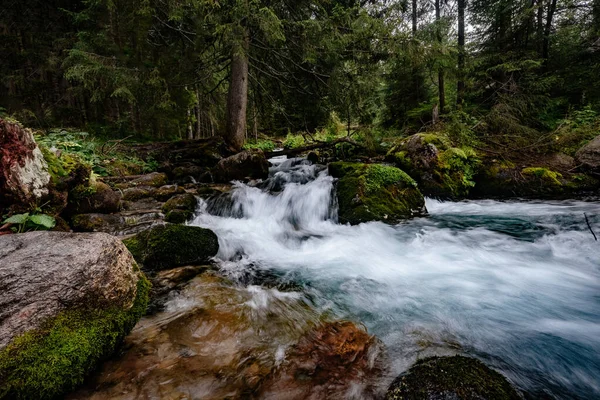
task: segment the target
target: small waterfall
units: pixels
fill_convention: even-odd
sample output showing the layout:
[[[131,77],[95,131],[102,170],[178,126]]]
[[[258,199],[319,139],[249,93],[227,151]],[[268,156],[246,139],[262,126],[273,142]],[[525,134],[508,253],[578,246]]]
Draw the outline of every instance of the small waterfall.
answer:
[[[595,231],[600,231],[600,207],[598,203],[574,201],[530,201],[526,202],[468,201],[455,203],[426,200],[430,217],[410,220],[396,226],[375,222],[353,226],[337,224],[334,183],[323,166],[314,165],[303,159],[273,159],[269,179],[253,186],[237,182],[230,194],[211,199],[201,205],[193,224],[213,229],[219,237],[221,249],[217,257],[223,271],[242,283],[261,284],[247,276],[275,276],[307,295],[320,311],[363,323],[387,345],[395,372],[402,372],[418,358],[427,355],[465,353],[482,358],[531,393],[559,398],[591,398],[600,397],[600,282],[599,248],[587,228],[583,213],[587,213]]]

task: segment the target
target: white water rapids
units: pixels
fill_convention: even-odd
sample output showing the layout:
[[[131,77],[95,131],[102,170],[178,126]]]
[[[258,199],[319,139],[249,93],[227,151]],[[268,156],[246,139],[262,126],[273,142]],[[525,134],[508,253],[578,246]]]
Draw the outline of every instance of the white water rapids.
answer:
[[[333,179],[314,165],[298,160],[276,160],[270,179],[260,187],[236,184],[230,201],[204,202],[192,224],[209,228],[218,234],[221,247],[217,258],[224,271],[234,278],[246,279],[248,275],[266,273],[276,276],[279,281],[292,283],[321,311],[362,323],[385,343],[396,374],[408,368],[419,357],[460,353],[478,357],[510,378],[512,382],[537,398],[600,398],[600,242],[595,241],[585,222],[584,211],[596,233],[600,233],[600,204],[596,202],[566,201],[524,202],[471,201],[455,203],[427,200],[429,217],[416,219],[394,226],[376,222],[353,226],[337,224]]]

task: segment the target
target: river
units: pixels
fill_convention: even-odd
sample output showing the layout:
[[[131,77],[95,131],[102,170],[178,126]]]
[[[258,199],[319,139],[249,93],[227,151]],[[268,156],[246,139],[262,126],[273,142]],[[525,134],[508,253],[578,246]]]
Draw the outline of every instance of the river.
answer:
[[[464,354],[477,357],[504,374],[518,387],[536,398],[600,398],[600,242],[595,241],[583,216],[586,212],[593,230],[600,234],[600,203],[577,201],[480,201],[446,202],[427,199],[428,217],[415,219],[393,226],[375,222],[352,226],[337,223],[333,180],[323,168],[301,160],[275,159],[269,181],[254,186],[237,183],[230,197],[202,203],[192,225],[214,229],[220,240],[218,264],[228,277],[246,285],[276,284],[306,297],[320,312],[362,323],[386,345],[394,375],[404,371],[418,358],[431,355]]]

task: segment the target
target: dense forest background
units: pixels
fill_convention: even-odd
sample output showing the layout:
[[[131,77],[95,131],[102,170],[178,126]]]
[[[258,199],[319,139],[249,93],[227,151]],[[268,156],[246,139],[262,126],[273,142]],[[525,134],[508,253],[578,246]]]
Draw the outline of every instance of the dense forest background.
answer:
[[[441,125],[455,141],[484,143],[498,148],[551,147],[557,145],[574,149],[597,134],[600,123],[600,0],[473,0],[467,1],[269,0],[7,0],[0,13],[0,115],[9,115],[34,128],[75,127],[103,137],[159,140],[206,137],[224,134],[234,148],[241,148],[248,139],[299,132],[311,134],[333,125],[368,136],[402,135]]]

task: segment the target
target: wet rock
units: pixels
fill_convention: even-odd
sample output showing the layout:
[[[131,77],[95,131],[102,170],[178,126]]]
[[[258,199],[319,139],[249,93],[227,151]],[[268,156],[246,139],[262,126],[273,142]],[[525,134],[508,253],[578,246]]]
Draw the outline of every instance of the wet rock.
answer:
[[[157,272],[155,276],[151,278],[152,286],[150,294],[150,303],[147,311],[152,314],[164,310],[165,304],[168,299],[172,291],[177,290],[184,286],[189,281],[195,277],[208,270],[214,267],[210,265],[202,265],[198,266],[186,266]]]
[[[160,187],[166,185],[168,181],[168,177],[165,173],[153,172],[154,173],[147,174],[137,178],[131,181],[130,184],[132,186],[141,186]]]
[[[154,227],[131,238],[124,240],[125,244],[139,263],[143,264],[144,268],[148,270],[163,270],[187,265],[200,264],[206,262],[217,254],[219,246],[216,234],[208,229],[190,226],[176,225],[164,225]]]
[[[262,151],[246,150],[232,156],[222,159],[213,170],[213,175],[216,182],[229,182],[235,180],[264,179],[268,178],[269,164]]]
[[[109,186],[102,182],[97,182],[92,186],[91,186],[88,194],[71,197],[76,197],[69,206],[66,211],[69,214],[108,213],[119,212],[121,205],[121,195],[110,188]]]
[[[48,166],[41,151],[38,147],[31,131],[22,127],[17,123],[9,122],[0,118],[0,209],[14,203],[25,204],[35,203],[48,193],[48,187],[51,178],[48,170]]]
[[[577,151],[575,157],[577,164],[581,166],[584,170],[590,170],[596,172],[600,172],[600,136],[598,136],[594,139]]]
[[[178,185],[166,185],[159,188],[153,193],[153,197],[158,200],[163,202],[168,200],[172,197],[176,195],[185,194],[185,189]]]
[[[404,374],[398,377],[391,385],[386,396],[386,400],[401,400],[405,399],[418,400],[517,400],[522,398],[502,375],[492,370],[476,359],[459,356],[452,357],[433,357],[419,361]]]
[[[337,388],[339,398],[353,386],[357,397],[369,399],[369,391],[361,389],[372,386],[366,381],[374,374],[363,357],[370,353],[372,338],[360,329],[335,324],[311,330],[318,325],[319,315],[309,307],[300,293],[282,293],[274,289],[248,288],[237,286],[209,271],[196,277],[166,304],[165,311],[142,319],[126,341],[127,350],[120,358],[106,362],[97,376],[83,389],[71,395],[69,399],[103,399],[124,400],[144,398],[239,399],[265,398],[260,393],[274,395],[277,376],[293,377],[277,373],[278,366],[291,371],[307,359],[311,350],[315,352],[315,357],[328,363],[322,373],[316,371],[322,393],[333,393]],[[289,384],[301,389],[293,393],[310,393],[305,390],[304,376],[299,376]],[[283,389],[276,398],[288,399],[305,398],[289,396],[290,391]],[[296,353],[300,359],[286,361]]]
[[[89,214],[81,214],[73,216],[71,225],[76,232],[102,232],[108,230],[112,226],[118,225],[122,223],[122,218],[120,215],[112,214],[98,214],[93,213]]]
[[[103,232],[118,236],[136,234],[145,230],[158,223],[163,223],[162,215],[159,211],[149,210],[142,210],[138,211],[126,211],[116,214],[82,214],[74,216],[71,221],[71,225],[74,231],[81,232]]]
[[[338,179],[336,186],[336,192],[339,208],[339,222],[344,223],[357,224],[370,221],[382,221],[390,223],[394,223],[400,220],[426,214],[424,198],[417,187],[416,182],[400,169],[378,164],[368,164],[337,162],[329,164],[329,174]]]
[[[141,186],[139,187],[133,187],[123,190],[123,200],[130,201],[134,201],[146,198],[154,197],[156,192],[156,188],[149,186]]]
[[[479,170],[480,162],[479,158],[473,149],[466,147],[459,148],[453,147],[448,138],[444,134],[424,133],[408,137],[392,148],[387,154],[386,159],[405,171],[416,180],[422,193],[426,196],[441,198],[459,199],[467,196],[475,184],[474,177]]]
[[[33,232],[0,237],[0,350],[0,393],[5,398],[56,398],[80,384],[84,379],[102,360],[113,352],[120,341],[132,328],[144,312],[148,299],[149,283],[138,270],[132,256],[118,239],[106,234],[79,234],[55,232]]]
[[[320,160],[320,158],[319,156],[315,151],[311,152],[307,155],[306,159],[313,164],[319,164]]]
[[[168,200],[162,207],[162,211],[165,215],[165,221],[173,223],[184,223],[193,217],[195,211],[197,206],[197,198],[191,194],[187,193],[186,194],[178,195]]]
[[[372,399],[379,398],[381,389],[377,385],[378,380],[383,376],[385,369],[383,362],[383,346],[378,340],[354,324],[346,321],[321,324],[306,335],[286,353],[285,361],[261,388],[259,398],[264,399],[349,399]]]
[[[206,182],[204,183],[212,182],[212,175],[206,167],[202,167],[195,165],[181,165],[172,169],[171,175],[174,180],[180,183],[201,182]]]

